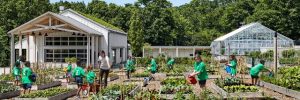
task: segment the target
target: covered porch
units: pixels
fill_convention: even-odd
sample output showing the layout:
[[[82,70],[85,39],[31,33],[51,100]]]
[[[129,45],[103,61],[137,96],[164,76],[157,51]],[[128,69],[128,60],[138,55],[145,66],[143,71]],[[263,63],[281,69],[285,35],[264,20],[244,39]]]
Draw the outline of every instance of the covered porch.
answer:
[[[71,18],[50,12],[44,14],[8,32],[10,36],[11,59],[10,64],[13,66],[17,58],[22,55],[26,55],[26,61],[30,61],[32,63],[36,66],[42,65],[46,63],[50,63],[65,64],[65,58],[75,57],[80,59],[87,63],[85,65],[96,65],[97,60],[98,58],[98,54],[101,49],[104,45],[102,44],[103,38],[103,34]],[[16,44],[15,40],[16,36],[18,38],[18,42]],[[27,52],[22,52],[24,48]]]

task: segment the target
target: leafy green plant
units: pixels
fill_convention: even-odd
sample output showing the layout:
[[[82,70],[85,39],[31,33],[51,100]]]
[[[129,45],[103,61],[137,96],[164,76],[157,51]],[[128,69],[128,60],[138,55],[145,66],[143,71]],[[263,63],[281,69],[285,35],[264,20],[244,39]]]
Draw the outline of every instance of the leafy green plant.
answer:
[[[163,85],[165,85],[169,84],[175,86],[182,85],[183,84],[187,84],[186,79],[182,78],[168,78],[164,80],[160,83]]]
[[[11,74],[2,74],[4,75],[0,75],[0,81],[13,81],[14,80],[14,76]]]
[[[224,88],[223,89],[227,92],[231,93],[238,92],[257,92],[258,91],[258,87],[254,86],[250,86],[240,85],[233,85],[231,86],[224,86]]]
[[[126,96],[130,91],[134,89],[136,85],[132,84],[126,85],[115,84],[111,85],[107,87],[106,88],[101,90],[100,93],[97,94],[90,99],[95,100],[99,100],[97,99],[103,100],[101,99],[108,100],[113,100],[120,99],[122,95],[123,96]]]
[[[11,84],[9,84],[5,82],[1,82],[0,85],[0,94],[3,93],[5,93],[18,90],[19,89],[15,86]]]
[[[149,77],[150,75],[151,74],[147,71],[145,71],[141,73],[135,73],[131,76],[136,77]]]
[[[46,98],[44,97],[49,97],[57,95],[63,93],[71,91],[71,89],[64,88],[60,87],[54,87],[56,88],[52,88],[44,90],[38,90],[35,92],[33,92],[28,94],[24,94],[19,97],[22,98],[35,98],[42,97]]]
[[[281,68],[278,73],[277,77],[271,77],[264,75],[261,76],[262,80],[270,83],[278,85],[283,87],[287,87],[286,88],[295,90],[300,91],[300,84],[299,86],[300,80],[300,66],[296,66],[298,67]]]

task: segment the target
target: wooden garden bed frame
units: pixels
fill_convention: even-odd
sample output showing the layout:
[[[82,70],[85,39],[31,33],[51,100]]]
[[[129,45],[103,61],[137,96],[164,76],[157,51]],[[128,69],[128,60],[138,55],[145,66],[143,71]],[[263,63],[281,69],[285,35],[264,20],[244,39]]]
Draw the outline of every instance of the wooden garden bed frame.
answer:
[[[20,94],[20,90],[16,90],[18,91],[12,91],[4,93],[1,93],[0,95],[0,99],[7,99],[21,95]]]
[[[261,86],[272,90],[283,94],[297,99],[300,99],[300,92],[295,90],[290,89],[283,87],[270,83],[262,81],[261,80],[259,85]]]
[[[71,91],[59,94],[51,97],[43,98],[16,98],[13,100],[64,100],[75,95],[76,95],[77,91],[78,90],[71,90]]]
[[[243,98],[262,98],[263,96],[261,91],[255,92],[245,92],[233,93],[229,93],[224,90],[220,87],[218,86],[214,83],[212,83],[211,86],[212,90],[213,89],[224,98],[233,98],[231,97],[236,98],[234,97]]]
[[[59,86],[63,83],[60,81],[54,81],[49,83],[38,85],[32,86],[34,87],[36,87],[31,89],[33,90],[41,90],[53,87],[58,86]]]

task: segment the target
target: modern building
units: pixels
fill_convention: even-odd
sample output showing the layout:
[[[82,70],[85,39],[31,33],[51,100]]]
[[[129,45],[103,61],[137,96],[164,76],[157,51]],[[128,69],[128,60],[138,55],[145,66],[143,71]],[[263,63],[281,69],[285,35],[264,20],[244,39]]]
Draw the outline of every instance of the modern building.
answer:
[[[211,53],[217,56],[222,55],[235,54],[239,55],[243,55],[248,52],[248,53],[252,51],[261,51],[263,52],[274,48],[274,41],[275,31],[268,28],[259,23],[251,23],[247,25],[245,25],[229,33],[214,40],[211,44]],[[293,40],[283,35],[278,33],[278,48],[283,49],[293,48],[294,44]]]
[[[149,47],[144,47],[143,50],[143,57],[147,57],[151,56],[156,57],[160,55],[161,54],[163,54],[170,57],[194,57],[196,53],[201,53],[203,54],[205,52],[209,54],[210,48],[209,46],[151,46]]]
[[[102,20],[87,14],[86,14],[68,9],[66,10],[62,10],[59,14],[51,12],[47,12],[23,24],[8,32],[11,37],[11,64],[14,64],[16,58],[20,55],[26,56],[26,59],[32,63],[65,63],[65,58],[71,57],[75,57],[85,61],[88,65],[92,64],[93,65],[97,64],[98,55],[102,50],[106,52],[110,58],[113,63],[117,64],[123,61],[126,61],[128,43],[127,45],[127,33],[116,27]],[[15,37],[19,37],[18,42],[13,41]]]

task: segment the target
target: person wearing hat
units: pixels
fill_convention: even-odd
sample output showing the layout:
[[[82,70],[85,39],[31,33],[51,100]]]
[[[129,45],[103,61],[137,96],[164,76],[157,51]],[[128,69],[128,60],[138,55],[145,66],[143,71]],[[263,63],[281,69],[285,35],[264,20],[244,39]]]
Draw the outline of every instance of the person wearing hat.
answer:
[[[198,82],[200,86],[200,88],[205,88],[206,82],[207,78],[208,80],[208,75],[206,70],[206,66],[202,60],[200,56],[201,55],[196,55],[195,59],[194,68],[194,72],[191,74],[189,75],[193,77],[195,76],[198,81]]]

